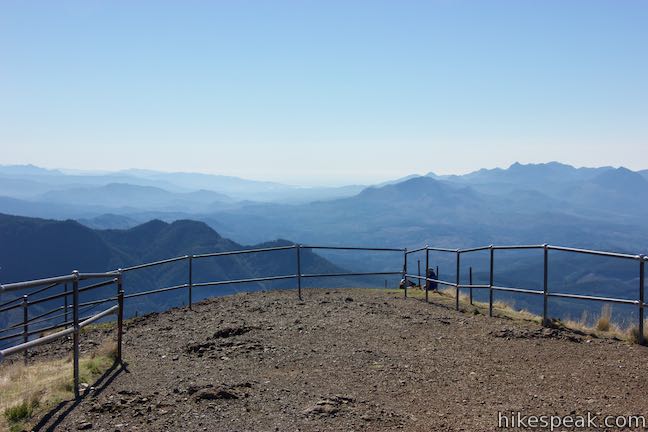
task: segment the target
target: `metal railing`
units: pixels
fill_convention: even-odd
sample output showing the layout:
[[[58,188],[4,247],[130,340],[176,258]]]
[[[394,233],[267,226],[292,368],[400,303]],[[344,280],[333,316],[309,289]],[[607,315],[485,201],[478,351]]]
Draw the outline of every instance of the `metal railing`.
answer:
[[[95,273],[81,273],[75,270],[69,275],[1,285],[0,292],[13,292],[38,287],[35,291],[2,304],[2,312],[6,313],[13,309],[22,308],[23,319],[21,323],[14,324],[0,330],[0,334],[19,329],[19,333],[0,336],[0,341],[22,337],[22,343],[0,350],[0,363],[7,356],[23,352],[25,365],[28,361],[28,353],[30,349],[67,336],[72,335],[73,351],[73,381],[75,398],[80,397],[79,354],[80,330],[85,327],[103,318],[116,313],[118,317],[117,355],[115,360],[121,363],[122,359],[123,304],[124,294],[122,287],[122,276],[119,272]],[[79,293],[115,284],[117,288],[117,296],[92,302],[80,303]],[[64,305],[30,318],[28,307],[58,299],[64,299]],[[80,312],[87,310],[93,306],[116,300],[117,304],[96,314],[80,318]],[[64,283],[64,292],[29,301],[30,297],[60,286]],[[45,323],[58,318],[63,318],[62,322],[30,330],[30,326],[40,323]],[[110,280],[83,287],[79,286],[80,281],[106,278]],[[29,340],[34,334],[41,334],[38,338]],[[68,282],[73,286],[71,291],[67,290]],[[52,316],[57,311],[63,311],[62,313]],[[67,301],[72,297],[72,305]],[[49,334],[46,333],[55,330],[59,330]],[[72,315],[71,321],[69,317],[70,311]]]
[[[0,330],[0,341],[22,339],[22,343],[0,350],[0,361],[11,354],[24,353],[24,361],[28,362],[28,349],[71,335],[73,336],[74,378],[75,397],[79,397],[79,339],[80,329],[112,314],[117,314],[117,361],[122,363],[122,340],[125,299],[178,290],[187,289],[188,307],[193,309],[193,289],[235,284],[290,280],[296,280],[298,298],[302,300],[302,279],[363,276],[400,276],[403,283],[404,297],[408,298],[408,279],[425,281],[425,301],[429,302],[430,282],[455,288],[455,309],[459,309],[461,289],[468,289],[471,304],[473,289],[487,289],[489,294],[488,308],[489,316],[493,316],[493,297],[495,291],[529,294],[543,296],[542,325],[548,325],[548,301],[550,297],[626,304],[637,306],[639,314],[639,342],[643,343],[644,308],[648,305],[644,302],[645,256],[545,245],[488,246],[458,249],[425,246],[417,249],[374,247],[361,247],[306,245],[295,244],[286,246],[186,255],[137,265],[103,273],[82,273],[75,271],[68,275],[22,282],[0,285],[0,293],[38,289],[0,304],[0,314],[16,309],[22,309],[23,320]],[[631,260],[637,261],[639,276],[638,294],[635,300],[555,292],[549,290],[549,254],[551,250]],[[194,282],[193,262],[197,259],[269,252],[295,250],[295,274],[202,282]],[[403,267],[400,271],[317,273],[302,273],[302,249],[321,250],[380,252],[395,252],[403,254]],[[533,249],[543,250],[543,290],[498,286],[494,284],[495,250],[528,250]],[[127,294],[123,288],[123,277],[125,273],[181,261],[187,261],[187,283]],[[471,266],[469,276],[469,284],[461,284],[461,256],[469,253],[489,250],[489,284],[473,284]],[[436,278],[429,278],[430,251],[454,254],[456,261],[456,276],[454,281],[439,279],[437,266]],[[116,296],[80,303],[78,294],[115,284]],[[425,251],[425,276],[420,276],[420,260],[418,276],[408,273],[408,255]],[[29,307],[58,299],[64,300],[63,305],[30,317]],[[118,303],[98,313],[81,318],[80,313],[96,306],[113,301]],[[34,299],[35,295],[45,293],[63,284],[64,292]],[[78,286],[82,280],[109,279],[82,287]],[[61,322],[34,329],[33,325],[46,323],[61,317]],[[36,334],[42,334],[37,339],[29,339]],[[72,285],[72,291],[68,290],[68,284]],[[73,314],[70,321],[68,313]],[[43,333],[58,330],[50,334]]]
[[[404,277],[438,283],[449,286],[455,287],[455,309],[459,311],[460,295],[460,290],[466,288],[470,289],[470,300],[472,304],[472,289],[488,289],[489,297],[488,304],[489,316],[493,317],[493,296],[496,291],[539,295],[543,295],[542,320],[543,325],[549,325],[548,302],[549,297],[625,304],[636,306],[638,311],[638,340],[639,344],[644,344],[644,310],[647,305],[644,300],[645,266],[648,257],[640,254],[636,255],[566,247],[545,244],[541,245],[521,245],[499,246],[492,245],[465,249],[453,249],[426,247],[405,252],[404,265],[405,273]],[[637,290],[637,296],[635,300],[555,292],[549,290],[549,254],[550,250],[629,260],[639,262],[637,270],[639,279]],[[494,266],[496,250],[533,250],[543,250],[543,290],[538,290],[515,287],[507,287],[494,285]],[[460,284],[462,254],[489,250],[489,284],[472,284],[472,267],[470,271],[470,284]],[[456,278],[454,282],[440,280],[428,278],[429,260],[429,251],[436,251],[456,254]],[[408,254],[424,250],[426,254],[426,276],[406,274]],[[426,282],[426,301],[428,301],[428,286]],[[407,296],[407,283],[405,283],[405,296]]]

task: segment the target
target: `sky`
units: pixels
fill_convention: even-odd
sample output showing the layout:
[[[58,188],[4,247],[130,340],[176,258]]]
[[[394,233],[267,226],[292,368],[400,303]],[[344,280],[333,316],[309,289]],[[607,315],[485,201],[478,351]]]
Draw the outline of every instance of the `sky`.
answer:
[[[100,170],[135,168],[213,173],[302,184],[368,183],[416,173],[462,173],[483,168],[556,160],[578,166],[612,165],[648,169],[648,2],[641,0],[550,0],[302,1],[22,1],[0,1],[0,164],[32,163],[43,167]]]

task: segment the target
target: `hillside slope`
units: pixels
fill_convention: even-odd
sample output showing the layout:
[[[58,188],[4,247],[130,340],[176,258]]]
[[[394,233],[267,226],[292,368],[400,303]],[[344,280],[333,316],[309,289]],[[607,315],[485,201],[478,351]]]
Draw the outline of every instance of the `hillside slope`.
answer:
[[[57,221],[6,215],[0,215],[0,282],[7,283],[68,274],[75,269],[84,272],[101,272],[184,255],[292,245],[290,241],[282,240],[250,246],[245,246],[222,237],[203,222],[181,220],[170,223],[154,220],[127,230],[93,230],[73,221]],[[194,261],[194,283],[202,282],[286,275],[294,275],[296,271],[295,249],[267,253],[211,258]],[[147,290],[188,283],[188,262],[183,260],[172,264],[125,273],[124,288],[127,295]],[[127,315],[165,309],[185,303],[188,299],[186,289],[133,299],[127,307]],[[294,279],[277,282],[261,282],[211,288],[197,288],[194,293],[194,299],[227,294],[241,290],[255,290],[294,286]],[[340,273],[342,269],[308,250],[302,250],[302,268],[304,273]],[[115,287],[109,287],[82,293],[80,302],[113,296]],[[62,299],[41,304],[32,310],[31,314],[61,306]],[[3,313],[0,317],[0,327],[19,318]],[[23,293],[0,294],[0,303]],[[59,288],[40,295],[51,295],[63,288]]]

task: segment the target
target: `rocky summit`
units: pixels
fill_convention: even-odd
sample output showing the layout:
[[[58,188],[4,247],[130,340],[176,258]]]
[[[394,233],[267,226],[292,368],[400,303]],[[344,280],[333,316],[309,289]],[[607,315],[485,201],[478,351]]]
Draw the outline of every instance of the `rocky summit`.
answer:
[[[194,306],[129,320],[124,338],[125,371],[117,369],[101,383],[87,389],[82,401],[75,406],[60,407],[41,423],[40,429],[120,431],[449,431],[498,430],[498,414],[519,411],[531,415],[573,414],[616,415],[648,413],[645,389],[648,384],[648,367],[645,347],[553,329],[542,329],[540,325],[453,311],[447,305],[403,298],[401,293],[378,290],[316,290],[306,290],[303,302],[298,300],[294,291],[259,292],[211,299]],[[88,332],[82,338],[99,337]]]

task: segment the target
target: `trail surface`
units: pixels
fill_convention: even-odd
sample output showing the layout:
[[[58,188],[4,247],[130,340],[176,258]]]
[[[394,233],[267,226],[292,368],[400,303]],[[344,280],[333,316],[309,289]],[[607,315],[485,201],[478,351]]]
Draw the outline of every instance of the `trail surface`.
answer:
[[[648,415],[648,370],[648,349],[622,342],[545,329],[535,324],[457,312],[446,306],[404,298],[393,291],[357,290],[307,290],[303,302],[298,301],[294,291],[255,293],[213,299],[196,305],[193,311],[182,308],[129,321],[125,335],[124,357],[128,364],[128,372],[118,374],[101,391],[90,391],[80,404],[62,417],[65,408],[54,414],[42,430],[55,424],[55,430],[138,431],[438,431],[498,431],[498,412],[521,411],[526,414]]]

